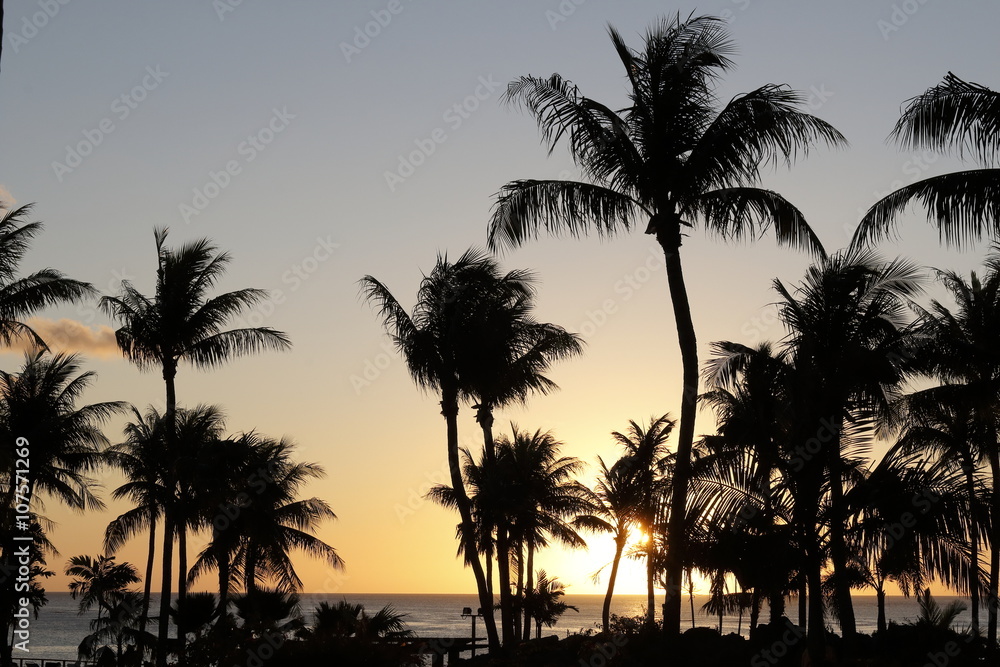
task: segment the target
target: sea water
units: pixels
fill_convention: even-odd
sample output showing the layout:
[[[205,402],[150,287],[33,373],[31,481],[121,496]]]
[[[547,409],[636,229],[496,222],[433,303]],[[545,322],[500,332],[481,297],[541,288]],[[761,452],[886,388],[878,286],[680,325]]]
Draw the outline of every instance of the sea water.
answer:
[[[409,629],[424,637],[470,637],[472,629],[472,618],[462,616],[463,607],[478,608],[478,597],[474,594],[302,594],[300,608],[307,621],[311,620],[313,610],[323,601],[333,604],[341,600],[362,604],[370,615],[387,604],[403,615]],[[78,603],[67,593],[48,593],[49,603],[42,609],[38,619],[31,619],[29,653],[14,651],[15,658],[76,660],[79,643],[90,631],[90,622],[96,615],[96,608],[82,615],[78,614]],[[579,611],[567,611],[553,628],[543,628],[543,636],[552,635],[565,636],[569,633],[600,628],[603,595],[573,595],[567,594],[564,599],[567,604],[577,607]],[[870,633],[876,629],[877,607],[875,596],[853,596],[858,631]],[[889,596],[886,603],[888,619],[900,622],[916,619],[920,612],[915,598]],[[615,595],[611,612],[624,616],[643,615],[647,598],[643,595]],[[709,598],[696,595],[694,625],[718,628],[718,617],[705,614],[700,608]],[[749,617],[745,615],[741,621],[735,616],[723,617],[722,633],[737,632],[748,635]],[[686,595],[682,608],[682,629],[693,627],[689,602]],[[797,620],[797,605],[794,599],[788,602],[786,612],[793,621]],[[966,610],[956,621],[957,628],[968,624],[971,618]],[[485,633],[481,618],[476,620],[476,637],[484,637]],[[943,596],[936,599],[942,606],[957,598]],[[152,597],[151,613],[158,613],[157,595]],[[826,624],[837,632],[836,621],[828,620]],[[767,620],[766,606],[761,615],[762,622]],[[657,596],[657,612],[663,599]]]

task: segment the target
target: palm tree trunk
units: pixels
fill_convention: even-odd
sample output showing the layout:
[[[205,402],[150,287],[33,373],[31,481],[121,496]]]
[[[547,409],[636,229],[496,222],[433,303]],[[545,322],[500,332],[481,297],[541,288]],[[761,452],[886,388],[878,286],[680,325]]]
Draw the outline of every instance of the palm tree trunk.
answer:
[[[534,543],[529,541],[527,547],[527,552],[525,594],[525,598],[534,590],[534,572],[533,567]],[[530,633],[532,621],[531,611],[529,605],[525,604],[524,613],[523,639],[526,643],[530,638]]]
[[[156,524],[156,516],[154,512],[150,519],[148,552],[144,581],[143,605],[141,615],[139,621],[139,634],[140,638],[144,636],[148,618],[151,594],[155,554]]]
[[[693,569],[688,569],[688,575],[689,581],[688,585],[689,601],[691,616],[691,625],[692,629],[696,627],[695,616],[694,588],[693,575]]]
[[[178,612],[182,610],[186,596],[187,584],[187,575],[186,520],[182,519],[178,525]],[[176,622],[178,643],[178,664],[182,667],[186,664],[186,626],[184,613],[178,613]]]
[[[756,629],[759,621],[761,602],[761,596],[756,586],[755,586],[751,594],[751,605],[750,612],[749,629],[751,633]]]
[[[799,574],[798,609],[798,626],[804,630],[807,626],[808,609],[807,605],[808,601],[807,582],[807,578],[804,572]]]
[[[616,551],[612,563],[612,567],[609,579],[608,587],[602,609],[602,629],[604,633],[608,633],[610,624],[610,610],[617,577],[620,563],[627,537],[626,535],[620,535],[616,537]]]
[[[230,571],[230,563],[229,552],[221,553],[217,556],[218,568],[219,601],[217,609],[217,624],[222,624],[226,622],[226,614],[228,607],[229,597]],[[225,549],[220,549],[220,551],[225,551]]]
[[[844,521],[845,516],[844,507],[843,480],[841,467],[840,438],[835,436],[830,445],[830,499],[832,514],[830,525],[830,556],[834,572],[835,596],[842,633],[846,644],[850,647],[856,636],[856,621],[853,608],[849,579],[846,575],[848,560]]]
[[[682,362],[682,394],[676,458],[666,533],[665,577],[666,589],[663,611],[663,632],[669,636],[680,636],[680,623],[683,567],[686,560],[687,538],[684,528],[688,488],[691,476],[691,456],[695,426],[699,380],[697,341],[682,269],[679,251],[681,244],[680,219],[667,222],[668,229],[656,229],[656,236],[664,252],[669,291],[676,325]]]
[[[516,614],[512,614],[514,618],[514,636],[517,637],[521,636],[521,629],[525,597],[524,592],[524,544],[522,539],[517,539],[517,572],[516,593],[515,598],[522,607]]]
[[[163,571],[161,591],[160,608],[156,662],[158,667],[166,667],[168,651],[167,644],[169,633],[169,615],[170,605],[174,523],[173,510],[169,506],[164,508],[164,526],[162,567]],[[165,443],[169,452],[176,452],[176,393],[175,388],[176,360],[172,358],[163,358],[161,362],[166,394],[164,417],[166,426],[165,433]]]
[[[825,625],[824,620],[821,565],[823,557],[818,553],[819,547],[818,543],[809,560],[808,581],[808,605],[809,609],[807,639],[809,654],[813,665],[820,665],[824,664],[826,648]]]
[[[648,538],[646,563],[647,575],[647,608],[645,624],[647,628],[652,629],[655,625],[655,560],[654,547],[655,541],[653,535],[653,521],[647,523],[649,534]]]
[[[510,544],[509,535],[506,526],[497,526],[497,560],[500,594],[502,642],[505,647],[513,642],[514,635],[513,612],[513,601],[510,588]]]
[[[992,531],[990,563],[989,593],[987,606],[988,610],[988,634],[987,645],[991,651],[996,651],[998,613],[998,605],[1000,605],[1000,553],[1000,510],[1000,453],[997,448],[998,443],[994,440],[993,446],[989,449],[989,459],[991,471],[992,483],[991,503]]]
[[[164,529],[162,555],[162,575],[159,624],[156,657],[157,667],[166,667],[167,663],[171,594],[174,521],[171,508],[164,507]]]
[[[471,566],[476,580],[481,607],[483,611],[483,620],[486,627],[490,652],[499,652],[500,644],[493,613],[493,600],[487,588],[484,571],[478,555],[475,533],[475,525],[471,510],[471,503],[465,491],[459,455],[457,417],[458,413],[457,388],[442,388],[442,413],[446,419],[448,456],[451,480],[461,519],[461,529],[467,563]]]
[[[971,522],[970,547],[970,607],[972,630],[978,635],[980,631],[979,602],[979,541],[976,505],[976,491],[974,465],[970,454],[963,463],[966,480],[966,487],[969,503]]]
[[[877,617],[877,631],[884,635],[887,629],[885,601],[886,595],[884,589],[880,588],[876,591],[878,608]]]

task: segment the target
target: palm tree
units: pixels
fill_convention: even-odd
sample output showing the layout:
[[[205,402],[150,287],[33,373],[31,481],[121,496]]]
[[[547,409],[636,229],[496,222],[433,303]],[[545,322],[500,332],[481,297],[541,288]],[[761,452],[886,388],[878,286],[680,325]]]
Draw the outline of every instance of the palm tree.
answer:
[[[471,503],[464,489],[458,441],[458,414],[460,401],[475,396],[465,374],[479,362],[477,342],[488,333],[486,328],[493,303],[512,301],[530,294],[531,288],[520,271],[502,274],[496,261],[480,251],[471,248],[453,263],[445,256],[438,256],[434,269],[421,281],[412,315],[407,312],[386,286],[370,275],[360,280],[363,297],[376,308],[386,330],[405,359],[411,376],[419,388],[439,391],[447,432],[447,450],[451,484],[461,519],[460,538],[465,542],[462,552],[475,577],[491,652],[499,650],[500,644],[493,613],[493,599],[480,558]]]
[[[632,477],[637,488],[638,499],[636,517],[641,526],[647,542],[645,546],[647,569],[647,605],[646,624],[650,627],[655,626],[655,604],[654,591],[657,557],[655,546],[656,520],[675,469],[675,456],[667,451],[667,439],[676,424],[667,413],[659,417],[650,417],[648,428],[630,420],[626,433],[612,432],[612,437],[626,452],[616,465],[622,468],[623,473]]]
[[[754,535],[757,547],[748,551],[765,557],[743,562],[744,569],[754,571],[751,614],[751,628],[755,625],[755,613],[763,596],[767,597],[771,623],[779,622],[785,611],[785,594],[788,589],[795,549],[788,530],[794,499],[787,481],[790,471],[785,463],[791,456],[789,439],[796,398],[791,391],[795,370],[784,351],[776,349],[768,342],[753,348],[730,342],[719,342],[712,345],[714,356],[706,365],[704,375],[709,390],[700,399],[715,411],[719,437],[704,440],[712,454],[703,460],[695,483],[705,490],[695,493],[695,504],[707,507],[697,514],[716,518],[711,528],[733,529]],[[703,502],[698,495],[708,496]]]
[[[795,295],[777,280],[774,287],[782,297],[780,316],[791,333],[785,342],[796,369],[797,395],[811,397],[797,420],[796,455],[791,462],[801,494],[796,506],[800,511],[799,526],[817,526],[824,482],[829,493],[829,551],[835,574],[847,568],[849,552],[845,534],[846,506],[843,499],[850,472],[850,456],[865,454],[876,420],[899,394],[909,356],[906,313],[909,300],[921,291],[918,269],[903,260],[884,262],[868,251],[841,252],[812,266]],[[822,610],[821,551],[816,539],[807,539],[811,641],[818,642],[823,639]],[[838,577],[835,597],[844,637],[850,641],[856,632],[848,578]]]
[[[322,602],[315,609],[312,636],[321,640],[352,638],[369,643],[381,639],[408,639],[414,636],[414,631],[407,629],[404,619],[408,614],[400,614],[390,605],[386,605],[370,616],[362,604],[341,600],[333,607],[327,602]]]
[[[533,562],[535,550],[546,547],[550,536],[569,546],[582,547],[585,543],[576,531],[579,526],[592,527],[592,514],[596,510],[593,493],[571,478],[583,464],[575,458],[558,456],[561,443],[549,433],[538,430],[533,434],[521,432],[512,424],[513,438],[497,437],[495,458],[492,463],[485,456],[477,463],[468,450],[462,449],[464,485],[469,488],[479,544],[495,541],[499,580],[503,641],[505,645],[517,641],[530,631],[529,619],[522,620],[518,610],[525,591],[532,589]],[[456,508],[456,495],[452,486],[436,485],[427,496],[447,508]],[[510,562],[518,563],[517,593],[512,593]],[[527,570],[529,575],[525,586],[524,574]]]
[[[540,569],[537,574],[537,582],[534,588],[528,591],[525,599],[526,619],[534,619],[536,630],[536,639],[541,639],[541,626],[551,627],[555,625],[560,617],[568,610],[579,612],[577,607],[565,603],[562,599],[565,594],[565,586],[555,577],[550,578],[544,569]]]
[[[29,204],[9,211],[0,205],[0,343],[8,346],[19,339],[25,339],[34,346],[45,348],[45,343],[23,320],[41,308],[67,302],[77,302],[93,296],[97,293],[90,284],[70,279],[54,269],[42,269],[22,278],[17,277],[19,265],[32,240],[43,229],[40,222],[25,223],[24,219],[31,213],[33,205]]]
[[[73,600],[79,599],[79,613],[83,614],[96,604],[98,611],[96,624],[100,625],[103,611],[110,611],[116,596],[124,593],[127,588],[140,580],[136,568],[129,562],[116,563],[114,556],[100,555],[95,559],[87,555],[77,555],[69,560],[65,569],[66,575],[74,577],[68,586]]]
[[[144,415],[133,406],[132,420],[124,426],[125,441],[110,448],[106,454],[109,463],[123,472],[127,481],[112,491],[112,497],[117,500],[128,499],[136,506],[112,520],[105,530],[104,547],[109,554],[117,551],[130,538],[147,527],[149,532],[141,614],[138,625],[140,636],[144,636],[149,613],[156,543],[156,525],[162,514],[162,509],[173,498],[173,489],[167,488],[166,481],[171,460],[171,453],[164,440],[163,418],[155,408],[149,407]]]
[[[802,111],[803,97],[783,86],[768,84],[721,105],[716,93],[717,78],[734,65],[728,56],[733,48],[721,18],[691,16],[683,20],[678,16],[659,22],[647,33],[642,51],[631,50],[616,29],[608,30],[629,81],[629,105],[622,112],[583,96],[577,87],[556,73],[549,78],[523,77],[509,85],[506,100],[520,102],[532,113],[551,152],[564,138],[577,165],[584,171],[587,181],[519,180],[502,187],[488,229],[490,247],[517,246],[542,231],[577,236],[592,231],[609,236],[628,230],[640,219],[649,220],[644,232],[654,235],[663,252],[682,361],[682,402],[675,477],[668,528],[666,631],[679,634],[684,544],[683,524],[695,424],[699,374],[696,339],[680,258],[683,233],[700,221],[707,230],[732,239],[752,238],[772,226],[779,242],[822,254],[821,244],[799,211],[779,194],[759,187],[762,166],[781,160],[787,163],[819,142],[838,146],[846,141],[833,127]]]
[[[985,234],[996,240],[1000,238],[1000,171],[995,165],[1000,152],[1000,93],[975,83],[968,82],[949,72],[941,82],[908,101],[890,136],[906,149],[925,150],[954,154],[963,159],[968,155],[986,167],[939,175],[904,186],[873,204],[860,222],[852,242],[856,245],[876,241],[888,235],[894,227],[895,220],[914,203],[920,203],[928,212],[928,221],[937,225],[941,237],[946,243],[959,245],[980,238]]]
[[[305,626],[300,610],[300,596],[294,592],[263,588],[259,588],[233,598],[233,603],[236,608],[238,617],[243,620],[243,628],[255,639],[284,635]]]
[[[620,562],[626,545],[637,522],[637,515],[640,510],[640,494],[634,476],[630,474],[629,467],[620,460],[609,469],[602,458],[598,456],[599,472],[594,493],[594,515],[580,517],[578,523],[584,527],[597,531],[611,533],[615,543],[615,553],[612,560],[607,589],[602,609],[602,631],[606,633],[610,631],[610,609],[617,579]]]
[[[937,279],[948,291],[955,304],[953,309],[934,299],[928,309],[920,311],[918,361],[922,374],[943,383],[941,387],[928,389],[922,394],[929,399],[931,410],[955,412],[961,410],[965,433],[953,434],[963,439],[967,448],[967,466],[974,467],[973,458],[987,460],[992,480],[991,515],[1000,518],[1000,450],[997,445],[1000,432],[995,416],[1000,408],[1000,295],[1000,247],[996,246],[987,260],[985,273],[981,277],[973,272],[968,280],[951,271],[937,271]],[[991,646],[995,644],[997,633],[997,603],[1000,592],[1000,549],[992,548],[990,557],[988,642]],[[1000,525],[993,521],[991,543],[1000,545]],[[972,617],[978,622],[977,599],[972,599]],[[943,400],[947,405],[938,405]]]
[[[280,591],[301,591],[302,584],[290,560],[290,553],[297,549],[324,560],[332,568],[342,568],[344,563],[334,548],[312,535],[322,520],[337,518],[326,502],[317,498],[296,500],[299,488],[307,481],[325,476],[324,468],[314,463],[295,463],[291,459],[292,444],[287,440],[273,440],[250,433],[238,438],[236,451],[248,453],[245,461],[236,461],[234,479],[242,481],[242,488],[225,481],[222,485],[231,493],[230,500],[239,498],[238,513],[222,528],[214,531],[212,540],[201,553],[187,577],[192,581],[211,567],[220,571],[220,598],[218,614],[221,619],[225,616],[233,564],[242,571],[244,587],[248,594],[258,590],[261,581],[274,578]],[[217,517],[219,502],[210,506]],[[219,497],[207,494],[210,499]]]
[[[100,427],[105,420],[124,409],[124,403],[104,402],[81,406],[76,405],[94,378],[93,372],[80,372],[79,358],[75,355],[57,354],[49,356],[40,349],[25,355],[23,366],[18,374],[0,370],[0,437],[10,444],[25,442],[30,449],[31,473],[24,484],[8,483],[3,506],[12,509],[20,503],[32,508],[35,496],[49,496],[78,511],[104,508],[93,492],[96,482],[90,475],[103,464],[101,449],[108,445]],[[0,660],[10,665],[10,646],[6,629],[10,627],[14,608],[14,579],[0,589],[0,609],[4,628]],[[14,567],[14,531],[8,531],[2,546],[3,566]],[[14,449],[9,447],[2,456],[13,457]],[[6,469],[13,472],[14,466],[11,460]]]
[[[130,652],[150,643],[150,639],[137,629],[142,619],[142,595],[134,591],[119,591],[108,595],[107,609],[108,615],[91,622],[92,633],[83,639],[79,651],[82,657],[93,657],[112,642],[116,648],[116,665],[139,664],[138,662],[131,663],[123,660],[123,647],[128,643]]]
[[[119,295],[102,297],[100,307],[122,325],[116,331],[116,340],[125,357],[144,371],[157,368],[161,371],[166,391],[164,419],[167,426],[165,435],[168,446],[174,442],[176,402],[175,381],[178,365],[183,359],[196,367],[213,368],[233,358],[269,349],[284,350],[291,346],[286,334],[268,327],[222,329],[231,318],[267,297],[266,291],[248,288],[209,297],[208,292],[222,276],[231,259],[227,252],[219,252],[206,238],[172,249],[164,247],[168,229],[153,230],[157,253],[157,275],[154,297],[143,296],[129,281],[123,281]],[[163,574],[161,592],[157,663],[158,667],[166,666],[172,567],[171,547],[178,520],[169,510],[164,512]]]
[[[585,548],[586,544],[577,531],[579,518],[591,515],[594,509],[591,491],[573,478],[583,467],[583,462],[573,457],[559,456],[562,445],[550,432],[543,432],[539,429],[533,433],[519,431],[512,423],[512,439],[503,438],[498,444],[498,462],[505,484],[505,510],[512,553],[518,564],[517,600],[523,601],[525,593],[533,589],[534,557],[536,551],[547,546],[551,538],[574,548]],[[530,639],[530,617],[525,606],[524,622],[521,628],[523,641]]]

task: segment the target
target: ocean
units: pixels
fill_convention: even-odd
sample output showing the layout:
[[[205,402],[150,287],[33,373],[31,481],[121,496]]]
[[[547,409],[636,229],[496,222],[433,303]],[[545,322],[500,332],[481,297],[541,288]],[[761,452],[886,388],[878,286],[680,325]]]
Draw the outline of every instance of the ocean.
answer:
[[[324,601],[334,603],[342,599],[363,604],[371,614],[389,603],[400,613],[405,613],[407,625],[421,637],[471,637],[471,619],[461,617],[463,607],[478,608],[478,597],[474,594],[302,594],[301,609],[308,621],[314,608]],[[48,592],[49,602],[42,610],[38,619],[31,619],[29,653],[14,651],[14,658],[62,660],[76,660],[78,643],[90,632],[89,624],[96,610],[82,616],[78,614],[78,604],[68,593]],[[566,595],[565,602],[579,608],[579,612],[568,611],[554,628],[543,628],[543,636],[554,634],[561,636],[582,630],[599,628],[604,597],[600,595]],[[875,630],[877,619],[876,597],[872,596],[855,596],[854,603],[859,632],[871,633]],[[892,595],[887,600],[887,618],[899,622],[917,618],[919,611],[916,599]],[[643,614],[646,599],[644,595],[615,595],[611,613],[629,616]],[[700,608],[708,597],[695,595],[696,626],[717,627],[718,619],[704,614]],[[744,616],[741,627],[736,617],[724,617],[723,632],[748,632],[748,617]],[[682,628],[692,627],[689,601],[684,598]],[[797,619],[797,605],[793,599],[786,609],[793,621]],[[957,625],[969,624],[970,616],[968,610],[958,618]],[[481,638],[485,633],[480,618],[477,622],[476,635]],[[943,605],[956,598],[935,598]],[[153,610],[159,608],[154,596]],[[766,606],[762,618],[766,621]]]

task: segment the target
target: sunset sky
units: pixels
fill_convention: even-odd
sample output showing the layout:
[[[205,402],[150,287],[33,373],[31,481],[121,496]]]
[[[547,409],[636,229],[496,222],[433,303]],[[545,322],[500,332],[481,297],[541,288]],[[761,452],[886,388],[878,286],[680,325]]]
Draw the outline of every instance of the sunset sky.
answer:
[[[327,500],[339,517],[319,534],[344,557],[348,569],[338,574],[304,558],[297,565],[309,592],[463,592],[474,590],[472,574],[456,558],[455,515],[422,499],[431,484],[447,481],[445,432],[436,397],[416,390],[370,308],[359,299],[357,281],[367,273],[380,279],[408,306],[439,251],[456,256],[471,245],[483,245],[493,195],[510,179],[576,176],[565,150],[547,157],[531,117],[500,102],[506,83],[520,75],[558,72],[613,109],[626,106],[624,74],[606,32],[610,22],[636,47],[647,26],[667,12],[716,14],[728,18],[739,66],[720,83],[721,101],[767,83],[785,83],[805,94],[814,113],[836,126],[852,143],[845,151],[816,150],[789,171],[768,172],[765,182],[800,207],[829,251],[845,245],[862,211],[896,186],[956,168],[952,158],[903,152],[885,141],[904,101],[940,81],[948,71],[996,89],[1000,4],[978,0],[703,1],[515,0],[502,2],[185,0],[181,2],[6,0],[0,91],[0,198],[9,205],[36,202],[35,216],[46,225],[22,265],[25,271],[49,265],[111,294],[124,276],[148,293],[154,280],[153,227],[168,225],[170,246],[207,235],[234,257],[221,291],[251,286],[272,291],[272,299],[247,321],[288,332],[294,350],[241,359],[209,374],[183,366],[176,381],[181,404],[221,404],[232,432],[252,430],[296,440],[300,457],[324,465],[328,476],[306,491]],[[584,334],[586,354],[552,370],[561,391],[497,416],[497,426],[552,430],[567,453],[591,464],[617,455],[609,433],[653,414],[679,413],[680,366],[662,262],[652,239],[638,232],[609,241],[545,239],[503,255],[505,268],[532,268],[540,279],[538,318]],[[810,258],[764,239],[752,245],[729,245],[695,232],[683,246],[686,273],[703,360],[711,341],[780,339],[771,281],[798,282]],[[87,401],[126,400],[141,408],[163,401],[162,379],[123,362],[114,348],[109,320],[92,303],[40,312],[42,334],[60,331],[99,376]],[[104,527],[125,505],[79,517],[52,504],[45,511],[60,523],[51,537],[63,556],[49,564],[61,573],[46,588],[65,591],[64,561],[75,554],[99,554]],[[981,263],[986,244],[959,251],[942,249],[920,213],[904,220],[900,244],[882,249],[930,266],[967,271]],[[589,553],[541,552],[535,562],[570,585],[570,593],[602,592],[589,575],[612,556],[611,540],[592,538]],[[460,412],[460,442],[475,449],[481,442],[470,408]],[[139,537],[120,552],[119,558],[143,565],[146,541]],[[632,563],[619,591],[643,592],[641,567]],[[0,368],[16,369],[20,353],[0,353]],[[710,432],[714,422],[702,412],[697,432]],[[106,430],[112,442],[122,436],[119,420]],[[120,480],[107,473],[105,496]]]

